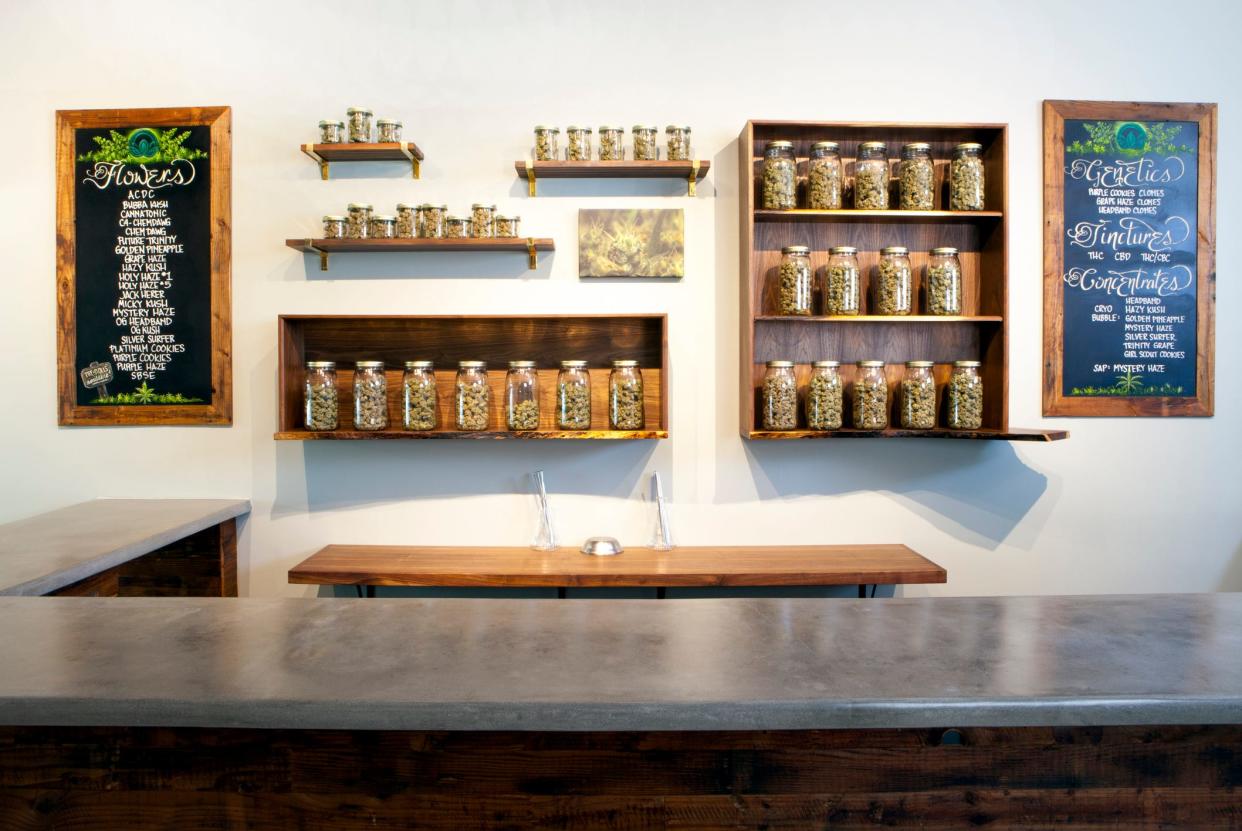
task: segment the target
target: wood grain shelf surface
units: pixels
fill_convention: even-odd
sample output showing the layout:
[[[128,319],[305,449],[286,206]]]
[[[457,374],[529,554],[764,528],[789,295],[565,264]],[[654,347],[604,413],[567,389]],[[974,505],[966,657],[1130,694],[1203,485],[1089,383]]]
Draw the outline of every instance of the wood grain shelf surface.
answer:
[[[1004,318],[998,315],[947,316],[929,315],[892,315],[816,316],[781,315],[759,315],[754,318],[758,321],[772,321],[814,323],[853,323],[857,324],[878,323],[944,324],[965,323],[996,323],[1003,322]]]
[[[345,429],[332,431],[291,430],[275,432],[274,440],[320,441],[329,440],[440,440],[449,439],[472,440],[550,440],[638,440],[667,439],[669,434],[667,430],[545,430],[511,431],[506,430],[462,431],[449,429],[429,431],[386,430],[378,431],[362,431]]]
[[[842,428],[837,430],[825,431],[803,429],[779,431],[761,430],[751,430],[747,437],[751,439],[766,440],[904,438],[1015,441],[1048,442],[1069,438],[1068,430],[1008,429],[951,430],[946,428],[923,430],[892,428],[884,430],[862,430],[851,428]]]
[[[531,242],[536,251],[554,251],[554,241],[549,238],[521,238],[472,238],[434,239],[412,238],[376,239],[287,239],[286,246],[311,254],[330,253],[359,253],[437,251],[460,252],[509,251],[528,251]]]
[[[423,152],[412,142],[372,143],[344,143],[302,145],[303,152],[310,152],[327,161],[404,161],[414,158],[422,161],[425,157]]]
[[[1005,216],[1002,211],[958,211],[936,210],[919,211],[903,210],[859,210],[851,209],[817,210],[804,209],[788,210],[775,210],[755,209],[754,214],[755,222],[882,222],[917,223],[999,221]]]
[[[627,548],[620,556],[592,557],[567,547],[545,552],[516,547],[472,547],[328,545],[289,571],[289,583],[326,585],[444,586],[467,587],[619,587],[818,586],[870,584],[944,583],[948,579],[946,569],[900,544],[781,546],[693,546],[658,552],[648,548]]]
[[[704,178],[711,166],[710,161],[670,161],[666,160],[644,161],[624,160],[618,161],[535,161],[517,160],[514,165],[519,178],[527,179],[532,171],[537,178],[665,178],[688,179],[693,172],[697,180]]]

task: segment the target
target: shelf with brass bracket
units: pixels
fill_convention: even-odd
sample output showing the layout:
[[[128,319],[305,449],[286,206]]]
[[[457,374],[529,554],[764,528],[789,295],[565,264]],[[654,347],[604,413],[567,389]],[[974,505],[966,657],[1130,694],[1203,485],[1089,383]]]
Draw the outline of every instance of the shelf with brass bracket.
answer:
[[[319,165],[322,179],[328,180],[330,162],[395,161],[408,161],[411,165],[413,179],[420,179],[420,164],[424,157],[423,153],[413,142],[397,142],[393,143],[361,143],[305,144],[301,145],[301,150]]]
[[[595,179],[618,178],[671,178],[682,179],[687,182],[687,196],[696,196],[696,183],[704,178],[710,168],[710,162],[705,160],[677,161],[660,160],[654,161],[542,161],[520,160],[515,162],[515,169],[519,177],[528,180],[528,194],[535,197],[537,179],[568,178]]]
[[[537,252],[554,250],[554,241],[549,238],[519,238],[443,238],[437,239],[415,238],[380,239],[288,239],[285,244],[292,249],[319,256],[320,262],[320,271],[328,271],[329,255],[338,253],[415,252],[435,251],[444,252],[526,252],[529,258],[529,267],[532,271],[538,267]]]

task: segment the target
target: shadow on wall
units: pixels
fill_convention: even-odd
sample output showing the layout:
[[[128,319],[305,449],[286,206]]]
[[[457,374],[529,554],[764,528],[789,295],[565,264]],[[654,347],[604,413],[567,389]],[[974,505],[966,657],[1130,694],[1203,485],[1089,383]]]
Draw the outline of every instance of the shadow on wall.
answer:
[[[1008,537],[1048,488],[1047,476],[1027,466],[1009,443],[914,439],[841,440],[744,442],[755,490],[723,477],[717,484],[718,501],[727,502],[809,495],[830,495],[865,491],[889,493],[934,525],[944,527],[946,519],[956,527],[944,529],[973,544],[993,548]]]
[[[1242,592],[1242,543],[1235,550],[1232,560],[1226,567],[1216,590],[1222,592]]]
[[[505,440],[430,440],[406,441],[278,442],[276,495],[272,513],[274,517],[409,500],[499,494],[531,494],[531,472],[545,468],[552,492],[628,498],[634,494],[651,457],[656,454],[656,441],[587,442],[590,448],[577,441]]]

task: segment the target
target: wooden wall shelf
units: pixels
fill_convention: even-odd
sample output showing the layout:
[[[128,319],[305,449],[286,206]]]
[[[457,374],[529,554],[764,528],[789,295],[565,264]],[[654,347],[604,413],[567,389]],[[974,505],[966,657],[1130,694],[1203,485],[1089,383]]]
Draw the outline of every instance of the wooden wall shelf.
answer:
[[[536,196],[536,183],[539,178],[663,178],[682,179],[687,182],[687,196],[694,196],[696,192],[696,182],[703,178],[711,167],[708,160],[680,161],[657,160],[653,161],[542,161],[519,160],[514,163],[518,176],[528,181],[530,197]]]
[[[420,164],[424,157],[422,151],[412,142],[397,142],[395,143],[364,143],[302,144],[301,150],[319,165],[322,180],[329,180],[329,166],[331,162],[408,161],[411,165],[413,179],[420,179]]]
[[[549,238],[460,238],[447,239],[399,238],[395,239],[286,239],[286,246],[305,253],[320,256],[320,271],[327,271],[329,255],[339,253],[456,252],[525,252],[528,256],[529,270],[537,269],[537,251],[554,251],[554,241]]]
[[[628,315],[532,315],[518,316],[282,315],[278,322],[279,351],[277,440],[319,440],[532,439],[605,440],[668,439],[668,388],[667,315],[658,314]],[[369,433],[351,429],[352,365],[359,360],[383,360],[386,365],[390,430]],[[439,398],[439,427],[432,432],[401,431],[402,364],[408,360],[434,360]],[[458,360],[482,360],[488,363],[491,394],[491,420],[487,431],[467,432],[452,429],[455,375]],[[304,429],[302,408],[305,361],[330,360],[337,361],[341,430],[315,433]],[[638,359],[644,380],[644,429],[636,431],[607,430],[607,380],[613,359]],[[556,429],[554,420],[555,382],[560,361],[570,359],[589,361],[592,392],[592,422],[590,430],[564,431]],[[540,383],[540,429],[513,433],[505,429],[504,406],[505,374],[509,360],[536,360]]]
[[[915,437],[1023,441],[1049,441],[1067,438],[1067,431],[1010,429],[1008,415],[1007,125],[1000,124],[928,124],[749,121],[739,139],[741,274],[740,434],[748,439]],[[760,390],[767,360],[794,360],[800,388],[806,385],[813,360],[839,360],[846,389],[846,425],[849,421],[855,360],[885,360],[892,404],[889,424],[898,425],[898,386],[907,360],[932,360],[941,398],[954,360],[980,360],[985,399],[982,430],[973,431],[844,430],[828,432],[804,430],[762,431]],[[803,169],[812,144],[819,140],[839,141],[849,182],[858,143],[873,140],[888,142],[890,159],[896,159],[904,142],[930,142],[936,169],[937,209],[932,211],[806,210],[777,211],[760,209],[764,144],[772,140],[791,140]],[[921,290],[930,248],[944,246],[958,247],[963,270],[963,315],[954,317],[861,315],[856,317],[785,317],[775,315],[781,247],[808,244],[817,278],[821,277],[832,245],[857,246],[863,275],[863,311],[870,309],[872,280],[883,246],[905,245],[911,252],[918,312],[925,308]],[[947,170],[954,145],[967,141],[982,143],[986,178],[986,212],[947,211]],[[893,175],[892,204],[896,204],[896,179]],[[938,423],[944,422],[942,405]]]

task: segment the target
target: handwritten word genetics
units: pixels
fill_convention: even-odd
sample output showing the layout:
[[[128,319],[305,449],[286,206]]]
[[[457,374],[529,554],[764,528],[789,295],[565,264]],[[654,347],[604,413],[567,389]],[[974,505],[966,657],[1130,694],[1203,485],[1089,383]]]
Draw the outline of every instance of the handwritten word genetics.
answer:
[[[1116,160],[1110,164],[1100,159],[1075,159],[1066,169],[1066,173],[1074,180],[1085,180],[1097,187],[1121,187],[1171,183],[1180,180],[1186,173],[1185,163],[1175,155],[1159,161],[1146,157],[1131,161]]]

